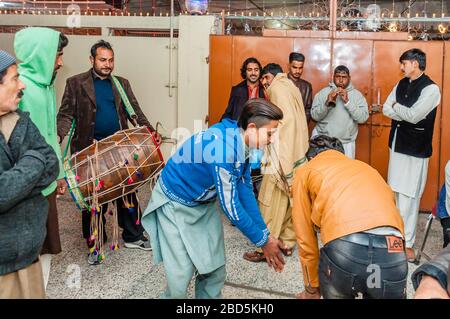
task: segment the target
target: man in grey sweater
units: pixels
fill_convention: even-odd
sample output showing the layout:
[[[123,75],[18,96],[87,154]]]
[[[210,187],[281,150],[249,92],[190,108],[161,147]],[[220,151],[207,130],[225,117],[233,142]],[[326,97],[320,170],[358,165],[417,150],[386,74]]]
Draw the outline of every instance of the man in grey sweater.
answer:
[[[350,72],[346,66],[340,65],[334,71],[333,82],[330,82],[328,86],[319,91],[314,98],[311,110],[311,117],[318,122],[312,133],[312,136],[319,135],[325,135],[337,138],[342,142],[346,155],[354,160],[355,156],[355,142],[358,132],[358,125],[366,122],[369,116],[368,107],[366,100],[362,93],[352,86]]]
[[[30,119],[28,114],[16,109],[26,86],[20,81],[15,58],[0,49],[0,299],[7,298],[44,298],[45,295],[41,265],[38,258],[46,235],[46,228],[48,205],[47,201],[40,192],[56,179],[59,172],[58,160],[54,151],[46,142]]]

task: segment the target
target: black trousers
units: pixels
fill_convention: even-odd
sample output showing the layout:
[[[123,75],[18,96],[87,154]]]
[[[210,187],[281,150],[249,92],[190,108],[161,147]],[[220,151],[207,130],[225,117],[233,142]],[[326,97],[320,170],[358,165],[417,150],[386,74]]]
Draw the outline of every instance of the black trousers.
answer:
[[[116,202],[118,213],[118,221],[119,227],[123,229],[122,237],[125,242],[134,242],[140,240],[144,238],[143,234],[144,230],[141,224],[137,225],[136,224],[138,217],[137,203],[136,194],[134,193],[130,195],[126,195],[128,202],[133,203],[134,207],[134,212],[130,213],[129,209],[125,206],[123,198],[117,199]],[[87,240],[90,236],[91,211],[83,210],[82,213],[82,225],[83,237]],[[103,234],[104,242],[107,243],[106,224],[106,214],[108,210],[107,204],[101,205],[101,211],[103,215]],[[139,211],[139,217],[141,214]]]
[[[402,299],[406,298],[406,288],[408,268],[405,252],[401,252],[389,253],[387,248],[381,248],[373,247],[373,241],[375,237],[385,237],[382,236],[360,233],[368,236],[370,245],[366,246],[339,239],[334,240],[328,243],[320,250],[319,271],[320,290],[324,299],[352,299],[359,296],[365,299]]]

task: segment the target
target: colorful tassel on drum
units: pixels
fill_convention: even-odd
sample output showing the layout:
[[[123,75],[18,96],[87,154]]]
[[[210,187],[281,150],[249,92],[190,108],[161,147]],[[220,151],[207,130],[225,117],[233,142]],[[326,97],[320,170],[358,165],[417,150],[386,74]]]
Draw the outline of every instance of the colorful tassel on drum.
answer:
[[[128,186],[129,185],[133,183],[134,182],[132,178],[133,177],[129,177],[127,181]]]
[[[113,211],[111,210],[110,209],[108,213],[111,217],[113,215]]]
[[[78,182],[80,179],[79,175],[76,175],[75,178],[76,181]]]
[[[135,212],[135,208],[133,207],[129,207],[128,210],[129,213],[132,214]]]
[[[142,175],[141,171],[137,170],[136,173],[136,177],[139,179],[141,179],[143,175]]]
[[[137,153],[136,152],[133,156],[133,158],[136,162],[137,161],[139,157]]]
[[[136,225],[140,225],[140,220],[138,218],[136,221]]]

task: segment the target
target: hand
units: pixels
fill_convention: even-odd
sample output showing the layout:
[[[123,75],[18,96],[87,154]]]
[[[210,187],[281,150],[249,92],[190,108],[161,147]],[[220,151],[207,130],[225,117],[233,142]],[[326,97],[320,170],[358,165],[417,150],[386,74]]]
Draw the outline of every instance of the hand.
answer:
[[[305,290],[300,292],[295,295],[295,298],[300,299],[319,299],[321,298],[320,289],[319,287],[309,287],[308,290]]]
[[[285,262],[281,252],[280,248],[287,249],[288,247],[278,240],[271,236],[270,235],[267,242],[262,248],[264,255],[269,266],[273,268],[277,272],[282,272]]]
[[[345,89],[341,88],[339,88],[338,91],[339,96],[341,97],[345,104],[347,103],[349,99],[348,97],[348,93]]]
[[[447,292],[440,284],[436,279],[430,276],[424,275],[423,276],[417,289],[414,296],[414,299],[450,299],[450,298]]]
[[[57,181],[57,195],[64,195],[66,188],[66,181],[64,179],[60,179],[58,180]]]
[[[336,104],[336,99],[338,95],[338,90],[334,90],[329,93],[327,98],[326,105],[330,107],[334,107]]]

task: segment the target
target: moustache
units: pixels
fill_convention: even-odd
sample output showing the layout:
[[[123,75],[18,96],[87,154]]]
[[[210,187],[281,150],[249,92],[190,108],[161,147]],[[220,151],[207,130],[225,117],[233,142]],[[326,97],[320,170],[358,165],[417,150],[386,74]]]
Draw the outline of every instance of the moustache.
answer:
[[[24,94],[23,91],[19,91],[17,95],[17,98],[22,98]]]

